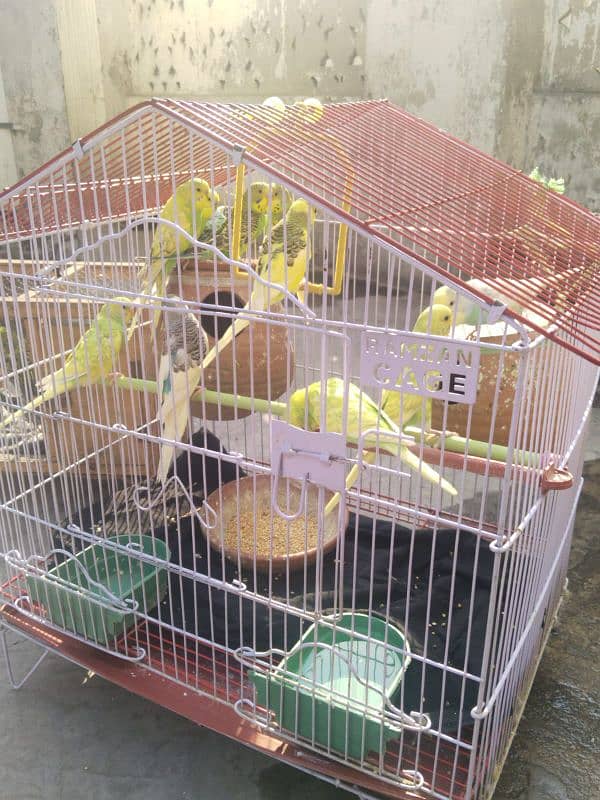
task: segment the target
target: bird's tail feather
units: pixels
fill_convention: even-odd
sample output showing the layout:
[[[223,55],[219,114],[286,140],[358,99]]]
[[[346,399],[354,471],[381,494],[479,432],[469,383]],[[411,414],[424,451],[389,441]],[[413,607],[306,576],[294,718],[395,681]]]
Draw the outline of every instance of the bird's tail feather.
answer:
[[[405,462],[416,472],[421,474],[425,479],[434,484],[440,485],[442,489],[452,496],[457,496],[457,490],[437,472],[405,446],[401,447],[400,458]]]
[[[40,394],[20,409],[9,415],[0,421],[0,430],[6,428],[24,416],[28,411],[32,411],[44,403],[62,394],[67,391],[67,387],[56,390],[48,389]]]
[[[345,489],[348,490],[352,487],[358,478],[360,469],[358,462],[352,468],[348,474],[345,484]],[[337,491],[329,501],[325,507],[324,514],[326,516],[334,510],[340,502],[341,494]],[[363,463],[374,463],[375,459],[375,453],[370,451],[363,451]]]
[[[452,496],[457,496],[457,490],[447,481],[426,463],[421,461],[418,457],[403,445],[400,454],[401,459],[407,463],[414,471],[419,473],[431,483],[442,486],[440,487]],[[354,484],[358,478],[360,469],[359,464],[355,464],[347,475],[345,486],[346,490],[350,489]],[[329,514],[336,508],[340,501],[341,497],[340,493],[336,493],[327,504],[325,508],[325,515]],[[376,455],[373,451],[363,451],[363,463],[374,463]]]
[[[211,348],[203,360],[202,368],[206,369],[215,361],[218,352],[222,352],[239,334],[249,326],[250,322],[246,319],[235,318],[230,326],[219,340],[216,345]]]
[[[199,383],[200,375],[200,370],[189,370],[186,372],[174,373],[171,385],[171,390],[163,402],[161,409],[161,436],[166,439],[177,441],[182,441],[183,435],[191,419],[191,414],[189,398]],[[163,484],[166,480],[175,454],[175,446],[170,444],[161,444],[157,477]]]

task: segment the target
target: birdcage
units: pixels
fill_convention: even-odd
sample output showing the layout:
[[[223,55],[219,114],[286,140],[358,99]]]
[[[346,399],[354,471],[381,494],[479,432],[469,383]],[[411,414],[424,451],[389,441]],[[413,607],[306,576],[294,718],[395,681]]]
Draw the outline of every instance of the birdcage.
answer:
[[[600,223],[587,211],[385,101],[257,106],[154,100],[128,110],[4,193],[0,200],[2,332],[0,553],[3,557],[0,625],[39,644],[41,656],[54,652],[180,714],[366,797],[490,798],[562,597],[582,470],[582,448],[600,361],[598,334]],[[5,646],[9,676],[16,687],[28,678],[13,674]]]

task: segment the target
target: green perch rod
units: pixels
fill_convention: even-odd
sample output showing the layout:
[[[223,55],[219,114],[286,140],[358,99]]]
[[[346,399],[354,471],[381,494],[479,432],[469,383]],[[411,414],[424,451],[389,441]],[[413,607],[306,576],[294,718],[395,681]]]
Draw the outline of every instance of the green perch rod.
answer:
[[[288,407],[286,403],[269,401],[262,399],[224,393],[199,387],[192,393],[192,400],[198,401],[203,399],[208,403],[213,403],[228,407],[252,411],[258,413],[270,413],[275,416],[282,417],[287,415]],[[118,387],[124,389],[132,389],[139,392],[158,393],[157,381],[130,378],[125,376],[118,376],[113,383]]]
[[[228,407],[268,414],[278,417],[286,417],[288,413],[288,407],[286,403],[219,392],[200,387],[192,393],[192,400],[203,400],[208,403],[213,403]],[[490,445],[486,442],[454,436],[444,436],[444,447],[446,451],[469,455],[506,463],[508,454],[508,447],[496,444]],[[157,394],[158,390],[156,381],[130,378],[125,376],[119,376],[113,381],[118,388]],[[525,467],[538,467],[538,455],[518,450],[514,452],[514,459]],[[419,441],[423,434],[422,429],[408,426],[404,432]]]

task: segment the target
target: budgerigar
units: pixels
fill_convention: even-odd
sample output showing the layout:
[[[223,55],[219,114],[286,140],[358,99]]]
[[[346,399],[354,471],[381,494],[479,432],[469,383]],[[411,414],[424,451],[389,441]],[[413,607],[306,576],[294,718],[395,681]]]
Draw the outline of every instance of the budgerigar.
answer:
[[[179,185],[160,211],[159,218],[175,223],[193,238],[201,239],[220,201],[219,194],[211,188],[205,179],[194,178]],[[153,294],[164,296],[167,279],[177,264],[177,254],[181,255],[192,248],[191,242],[173,227],[159,224],[152,240],[150,266],[142,269],[138,276],[142,292],[148,295]],[[156,311],[154,317],[154,329],[160,318],[160,311]],[[137,313],[130,328],[130,336],[137,322]]]
[[[239,255],[245,259],[248,243],[252,245],[257,243],[265,224],[265,215],[268,207],[269,197],[269,184],[264,182],[253,182],[249,189],[250,199],[250,231],[248,223],[248,197],[243,197]],[[234,209],[224,205],[217,208],[215,224],[215,243],[218,248],[226,257],[230,257],[230,248],[232,241],[232,232]],[[204,240],[208,242],[212,241],[212,225],[206,227]],[[231,227],[229,223],[231,219]]]
[[[425,400],[425,411],[424,420],[421,419],[422,414],[423,398],[419,395],[398,392],[391,390],[384,390],[382,394],[381,409],[401,431],[408,425],[421,422],[421,428],[425,431],[431,431],[432,404],[430,399]],[[434,335],[447,336],[451,330],[452,322],[452,312],[448,307],[441,305],[435,305],[422,311],[413,328],[413,332],[420,333],[430,333]],[[355,464],[346,478],[346,489],[350,488],[358,478],[359,466]],[[364,452],[363,461],[373,463],[375,456],[373,452]],[[333,497],[325,511],[329,512],[337,503],[337,496]],[[429,436],[435,435],[436,439],[440,437],[432,432]]]
[[[476,326],[487,323],[486,311],[469,298],[458,293],[451,287],[442,284],[433,294],[433,303],[447,306],[454,312],[456,325],[464,324]],[[520,303],[504,294],[496,288],[479,279],[471,279],[467,281],[467,285],[479,292],[504,305],[510,310],[519,313],[523,313],[523,307]],[[523,280],[514,282],[516,290],[527,293],[535,287],[535,279],[531,281]]]
[[[161,435],[165,439],[180,441],[190,421],[190,397],[200,382],[202,358],[208,349],[208,339],[196,316],[190,312],[176,309],[165,311],[163,320],[164,330],[162,354],[159,367],[158,384],[161,401],[160,415]],[[160,481],[165,482],[175,453],[175,445],[162,444],[157,476]],[[178,301],[177,297],[169,298]]]
[[[401,430],[408,425],[420,425],[424,433],[431,430],[432,406],[431,398],[426,399],[416,394],[400,392],[390,389],[386,389],[382,391],[381,407]],[[420,314],[413,328],[413,332],[443,336],[448,336],[452,326],[453,316],[451,308],[441,304],[435,304]],[[423,401],[425,405],[424,419],[422,417]]]
[[[279,223],[283,216],[291,206],[292,202],[292,197],[289,191],[285,189],[279,184],[271,184],[271,194],[270,211],[271,217],[270,221],[272,228]],[[260,241],[264,238],[266,231],[266,227],[269,223],[268,213],[269,209],[268,206],[263,218],[263,227],[261,231]]]
[[[205,179],[194,178],[178,186],[174,194],[167,200],[160,213],[161,218],[177,224],[189,235],[200,239],[220,199],[218,193],[211,188]],[[160,259],[167,259],[191,249],[192,244],[174,228],[159,224],[154,235],[151,250],[152,259],[158,262],[153,264],[146,289],[150,291],[156,282],[158,293],[162,295],[167,275],[163,276],[163,266]]]
[[[126,335],[127,326],[133,315],[133,307],[127,298],[118,297],[102,306],[93,322],[66,357],[63,367],[45,376],[39,384],[40,394],[22,408],[4,419],[0,424],[0,428],[6,427],[24,415],[25,412],[33,410],[44,403],[75,388],[102,382],[116,369],[116,363]]]
[[[242,207],[242,216],[240,238],[240,258],[246,259],[248,244],[251,244],[251,256],[253,255],[252,250],[262,242],[268,222],[269,198],[270,197],[271,222],[273,226],[280,221],[283,215],[284,201],[284,194],[286,209],[291,205],[291,195],[278,184],[269,184],[262,182],[253,182],[250,187],[251,197],[251,213],[250,230],[248,226],[248,206],[245,198]],[[233,222],[233,209],[220,205],[216,211],[221,224],[214,226],[217,232],[215,243],[218,248],[226,257],[230,257],[230,247],[232,235],[229,219]],[[211,241],[208,237],[212,232],[207,230],[206,241]]]
[[[293,294],[297,292],[305,276],[306,270],[307,232],[315,217],[315,210],[309,206],[306,200],[298,199],[293,202],[287,212],[286,217],[273,227],[270,238],[271,247],[259,257],[258,275],[270,284],[266,285],[259,280],[255,281],[250,298],[242,310],[254,310],[265,311],[283,299],[285,293],[276,286],[283,287]],[[216,357],[239,333],[249,326],[249,320],[236,317],[231,325],[205,357],[202,365],[204,370],[212,364]]]
[[[347,424],[345,432],[343,426],[344,418],[345,382],[338,378],[330,378],[326,384],[325,411],[325,425],[321,417],[322,395],[322,382],[316,382],[293,393],[289,400],[288,420],[292,425],[312,431],[323,431],[343,433],[349,442],[358,444],[362,432],[371,429],[378,429],[379,435],[367,435],[363,440],[363,445],[374,448],[378,446],[380,450],[399,458],[415,471],[453,496],[457,494],[456,489],[427,464],[423,462],[399,439],[400,429],[386,413],[380,409],[371,398],[352,383],[348,383],[347,412]],[[330,512],[339,500],[339,495],[334,495],[326,507],[326,513]],[[368,460],[374,460],[376,453],[368,453]],[[348,482],[349,474],[346,484],[348,489],[352,484]]]
[[[538,167],[535,167],[529,175],[529,178],[541,184],[546,188],[559,194],[564,194],[565,188],[565,183],[564,178],[549,178],[542,174]]]
[[[270,109],[269,122],[271,124],[276,124],[282,121],[285,114],[285,105],[282,99],[276,96],[271,96],[263,101],[261,105],[266,108]]]
[[[324,111],[323,105],[318,98],[311,97],[294,103],[294,107],[300,112],[302,116],[307,122],[314,123],[318,122],[322,118]]]

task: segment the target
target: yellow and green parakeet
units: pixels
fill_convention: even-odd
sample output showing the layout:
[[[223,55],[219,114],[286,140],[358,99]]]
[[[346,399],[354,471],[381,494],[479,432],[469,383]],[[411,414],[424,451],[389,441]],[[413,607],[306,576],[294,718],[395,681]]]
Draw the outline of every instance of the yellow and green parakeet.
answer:
[[[199,178],[194,178],[179,185],[172,196],[167,200],[159,215],[162,219],[175,223],[190,235],[199,239],[220,200],[218,193],[211,189],[207,181]],[[151,248],[152,259],[167,258],[191,249],[192,244],[176,230],[169,226],[159,224],[155,232]],[[160,274],[160,270],[154,270],[151,274],[152,280],[151,287]]]
[[[205,179],[194,178],[179,185],[172,196],[167,200],[160,212],[159,216],[163,219],[176,224],[195,239],[201,239],[220,200],[218,193],[211,188]],[[151,246],[150,266],[142,269],[138,276],[142,292],[147,295],[154,294],[164,296],[167,279],[177,264],[177,255],[181,255],[192,248],[192,243],[177,230],[169,226],[158,223]],[[155,311],[154,322],[155,329],[160,317],[160,311]],[[130,328],[130,336],[137,322],[137,313]]]
[[[289,399],[288,420],[292,425],[312,431],[323,431],[341,433],[353,444],[358,444],[362,432],[375,428],[379,434],[365,437],[361,442],[368,447],[377,448],[386,453],[398,457],[410,467],[432,483],[437,485],[453,496],[457,494],[456,489],[427,464],[423,462],[399,439],[400,431],[392,420],[371,398],[352,383],[348,384],[346,428],[344,431],[344,404],[346,392],[344,381],[338,378],[331,378],[326,382],[325,415],[324,425],[321,418],[322,396],[322,383],[317,382],[294,392]],[[326,513],[330,512],[339,500],[339,495],[334,495],[326,507]],[[347,489],[353,482],[349,482],[355,468],[349,473],[346,483]],[[375,454],[369,451],[367,460],[375,460]]]
[[[42,379],[39,386],[40,394],[22,408],[4,419],[0,424],[0,428],[6,427],[24,415],[25,412],[33,410],[42,404],[77,387],[100,383],[115,371],[117,360],[125,339],[127,327],[133,316],[133,307],[127,298],[117,297],[112,301],[103,305],[94,321],[66,357],[63,367],[49,374]]]
[[[542,174],[537,165],[531,172],[528,177],[533,180],[539,183],[548,189],[562,195],[565,191],[565,183],[564,178],[549,178]]]
[[[289,191],[283,188],[281,185],[272,183],[271,186],[270,207],[271,219],[271,226],[275,226],[279,222],[290,207],[292,203],[292,197]],[[268,216],[269,208],[268,205],[263,218],[264,223],[262,233],[261,242],[264,237],[266,232],[266,227],[269,221]]]
[[[487,315],[484,309],[468,297],[456,292],[456,290],[443,284],[433,293],[433,303],[445,305],[451,309],[455,315],[455,325],[465,325],[478,326],[487,322]],[[479,292],[504,305],[509,309],[517,313],[523,313],[523,307],[520,303],[479,279],[474,278],[467,281],[467,285]],[[516,291],[530,292],[535,282],[533,278],[532,281],[523,280],[514,282]]]
[[[251,215],[250,230],[248,224],[248,205],[245,198],[242,207],[242,216],[240,238],[240,258],[246,259],[248,247],[250,243],[250,258],[255,256],[254,248],[262,243],[268,220],[268,212],[270,204],[272,226],[280,221],[283,215],[284,195],[287,208],[291,203],[291,195],[279,185],[262,182],[253,182],[250,186],[250,209]],[[218,222],[215,227],[216,233],[215,244],[224,255],[229,258],[231,254],[230,247],[232,239],[233,209],[226,206],[219,206],[217,212]],[[211,231],[207,230],[206,242],[210,241]]]
[[[208,337],[194,314],[186,310],[166,310],[163,317],[163,345],[157,382],[161,400],[159,419],[161,426],[161,435],[164,439],[180,441],[190,421],[190,398],[200,381],[202,359],[208,348]],[[170,444],[162,444],[157,476],[160,481],[165,482],[175,453],[175,446]],[[170,298],[176,301],[180,298]]]
[[[415,394],[387,389],[382,392],[381,407],[402,431],[408,425],[420,426],[424,433],[431,430],[432,401]],[[420,314],[413,328],[413,332],[443,336],[448,336],[452,327],[453,315],[451,308],[441,304],[434,304]],[[423,403],[425,407],[423,420]]]
[[[254,310],[265,311],[285,297],[283,291],[276,287],[284,287],[289,293],[296,293],[305,277],[308,228],[314,222],[315,211],[303,198],[293,201],[287,212],[286,217],[273,227],[270,238],[271,247],[260,256],[257,271],[259,276],[270,284],[266,285],[259,280],[255,280],[250,298],[241,311]],[[231,325],[204,359],[202,367],[206,369],[212,364],[216,357],[239,333],[249,326],[250,321],[236,317]]]

